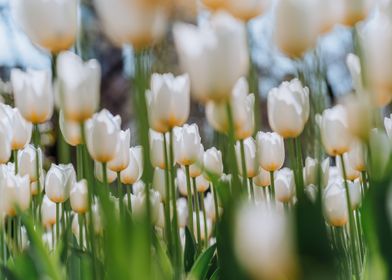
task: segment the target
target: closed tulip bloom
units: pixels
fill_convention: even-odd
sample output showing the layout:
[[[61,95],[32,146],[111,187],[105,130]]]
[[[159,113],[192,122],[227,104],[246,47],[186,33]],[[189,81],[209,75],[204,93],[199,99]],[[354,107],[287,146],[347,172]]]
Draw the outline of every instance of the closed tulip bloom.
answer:
[[[66,201],[69,197],[71,189],[75,183],[76,179],[76,174],[72,164],[63,165],[63,164],[58,165],[52,164],[46,176],[45,181],[45,191],[48,198],[52,201],[56,203],[62,203]]]
[[[275,41],[282,52],[291,57],[301,57],[308,49],[313,48],[316,44],[319,33],[322,18],[320,14],[319,1],[309,0],[279,0],[276,7],[275,24]]]
[[[337,105],[332,108],[324,110],[322,116],[317,115],[317,122],[319,123],[321,134],[321,138],[326,151],[331,156],[335,156],[340,155],[348,151],[352,140],[352,136],[349,131],[347,119],[347,115],[346,111],[342,105]],[[339,137],[335,136],[339,135]]]
[[[183,196],[187,196],[188,192],[187,191],[187,181],[185,173],[182,169],[177,169],[176,184],[181,195]],[[193,190],[191,189],[192,194],[193,194]]]
[[[253,178],[253,182],[255,186],[262,187],[267,187],[271,185],[271,177],[269,172],[260,167],[258,169],[258,174]]]
[[[150,155],[151,165],[154,167],[158,167],[165,170],[166,166],[164,154],[164,139],[162,134],[150,129],[149,132],[150,151]],[[167,150],[169,150],[169,137],[164,136],[166,137]]]
[[[232,109],[233,120],[234,124],[235,136],[236,139],[244,139],[251,136],[253,134],[255,126],[254,113],[254,105],[255,99],[254,94],[249,94],[248,84],[245,78],[242,77],[238,80],[233,89],[232,94],[230,97],[230,105]],[[207,120],[214,129],[223,133],[228,133],[229,125],[227,113],[227,104],[223,102],[219,102],[209,101],[206,106],[206,112]]]
[[[185,228],[187,224],[188,218],[188,213],[187,202],[185,198],[179,198],[177,201],[177,208],[178,224],[180,228]]]
[[[329,175],[329,171],[330,163],[329,158],[324,159],[321,163],[320,167],[318,165],[318,160],[310,157],[305,158],[305,165],[303,169],[303,172],[304,182],[306,186],[311,185],[317,185],[319,184],[318,179],[318,172],[319,172],[318,168],[319,168],[321,168],[320,173],[320,178],[322,186],[326,186],[328,182]]]
[[[309,90],[307,87],[303,87],[301,83],[298,79],[294,79],[289,82],[284,82],[277,88],[273,88],[268,94],[268,118],[271,128],[285,138],[295,138],[301,134],[309,117],[310,106],[309,103]]]
[[[294,175],[293,171],[288,168],[284,168],[276,172],[276,176],[274,181],[275,183],[275,199],[283,203],[287,203],[291,201],[294,196],[295,192],[295,182]]]
[[[366,168],[364,154],[364,148],[362,144],[362,143],[357,140],[352,143],[350,151],[348,153],[348,162],[351,167],[355,170],[360,171],[358,172],[365,171]]]
[[[149,117],[151,128],[159,132],[166,132],[170,129],[176,126],[181,126],[188,120],[190,109],[190,85],[189,76],[186,74],[175,77],[172,73],[164,74],[160,74],[154,73],[151,78],[151,90],[147,92],[147,100]]]
[[[347,120],[350,133],[354,136],[358,138],[366,141],[369,137],[370,131],[373,125],[373,117],[372,113],[373,109],[373,103],[369,94],[362,92],[357,92],[359,93],[346,95],[343,100],[342,105],[344,106],[347,113]]]
[[[247,21],[262,14],[268,8],[270,0],[245,0],[241,1],[233,0],[226,0],[223,2],[226,2],[225,9],[229,12],[234,16],[242,20]]]
[[[119,116],[114,117],[108,110],[104,109],[98,113],[94,114],[94,116],[86,122],[85,126],[87,147],[90,154],[92,158],[96,161],[104,163],[108,162],[114,159],[117,153],[119,148],[119,144],[120,124],[121,120]]]
[[[101,163],[95,161],[94,164],[94,174],[97,179],[101,182],[105,181],[104,180],[103,175],[103,168]],[[117,177],[117,173],[107,168],[106,167],[107,181],[109,184],[115,181]]]
[[[28,209],[30,205],[31,196],[30,192],[30,188],[29,179],[27,175],[23,176],[17,175],[13,175],[15,174],[9,172],[4,180],[2,184],[2,190],[3,208],[8,216],[15,216],[17,209],[24,211]]]
[[[63,111],[61,109],[59,116],[59,125],[60,129],[65,141],[70,145],[72,146],[76,146],[82,144],[82,140],[81,129],[80,123],[72,121],[65,119]]]
[[[79,122],[79,123],[88,119],[96,112],[99,107],[100,93],[101,67],[95,58],[84,63],[80,57],[73,53],[68,51],[60,54],[57,60],[57,71],[56,92],[58,104],[62,108],[65,118],[70,121]]]
[[[128,149],[129,157],[129,161],[128,165],[125,169],[120,172],[120,178],[122,183],[126,185],[131,185],[138,181],[142,177],[143,173],[143,153],[142,146],[135,146],[137,147],[132,147]]]
[[[204,199],[204,203],[206,211],[206,214],[211,221],[215,222],[216,220],[215,205],[213,196],[211,193],[207,193],[206,197]]]
[[[199,152],[197,160],[193,164],[189,166],[190,176],[190,177],[195,178],[199,176],[203,173],[203,165],[204,151],[204,147],[201,143],[200,145]]]
[[[14,19],[32,41],[39,46],[44,48],[53,53],[57,53],[63,50],[69,49],[74,43],[77,33],[78,11],[77,13],[78,1],[76,0],[63,0],[57,1],[35,0],[16,0],[11,2],[11,8]]]
[[[42,201],[41,209],[42,221],[43,225],[47,228],[51,228],[52,226],[56,224],[57,220],[56,215],[56,203],[53,202],[45,195]],[[60,210],[59,215],[59,219],[61,219],[62,213]]]
[[[284,143],[283,139],[279,134],[272,132],[273,133],[267,132],[268,133],[262,132],[258,132],[256,137],[257,147],[259,155],[259,163],[261,167],[267,171],[275,171],[279,169],[283,166],[285,157]]]
[[[18,172],[21,176],[28,175],[29,175],[30,181],[33,182],[37,181],[36,159],[36,149],[33,145],[29,144],[23,149],[18,153],[18,168],[19,166]],[[40,148],[38,148],[38,158],[40,174],[42,171],[42,152]]]
[[[203,212],[201,211],[199,211],[199,213],[194,212],[193,214],[193,218],[194,226],[193,224],[194,232],[194,236],[197,236],[197,223],[196,216],[198,213],[200,222],[201,239],[203,240],[207,240],[210,238],[212,231],[212,222],[208,217],[206,220],[206,224],[204,223]],[[207,236],[205,236],[205,227],[207,227]]]
[[[318,6],[319,4],[319,8],[321,19],[322,19],[320,23],[320,33],[322,34],[327,33],[332,30],[335,25],[342,22],[343,19],[345,14],[345,1],[339,0],[331,0],[327,1],[319,1]]]
[[[41,173],[40,171],[39,187],[38,184],[38,180],[30,183],[30,188],[32,197],[37,195],[43,191],[45,187],[45,182],[46,174],[44,170],[43,169]]]
[[[53,113],[54,101],[50,73],[46,71],[30,70],[24,72],[18,69],[13,69],[11,72],[11,81],[13,89],[16,107],[18,108],[22,116],[28,121],[35,124],[44,122],[50,119]]]
[[[11,146],[12,150],[19,150],[24,148],[30,141],[32,133],[32,124],[24,119],[17,108],[13,108],[8,105],[0,104],[1,108],[0,113],[1,118],[5,121],[9,122],[8,126],[9,125],[12,129],[12,133],[8,133],[8,136],[12,136]],[[5,120],[5,113],[7,116],[6,120]]]
[[[5,105],[0,107],[0,163],[7,163],[11,155],[12,144],[13,134],[13,129],[12,125],[11,120],[7,112],[8,111]]]
[[[355,210],[360,206],[362,199],[362,193],[361,189],[362,189],[359,179],[357,179],[353,181],[349,181],[348,184],[350,197],[351,207],[354,211]]]
[[[201,192],[202,193],[206,192],[209,188],[209,184],[210,184],[208,180],[202,175],[196,177],[196,186],[197,192]]]
[[[212,174],[218,177],[219,179],[223,174],[223,168],[222,153],[214,147],[211,148],[205,151],[203,158],[203,162],[204,168],[207,172]],[[206,177],[208,178],[208,174]]]
[[[365,19],[368,15],[375,1],[371,0],[343,0],[342,2],[344,7],[344,11],[342,20],[340,21],[344,24],[349,26],[353,26],[358,22]]]
[[[328,185],[323,195],[324,214],[328,223],[332,226],[339,227],[346,225],[348,221],[348,210],[347,206],[346,193],[341,181],[336,181],[335,181]]]
[[[98,235],[101,235],[103,232],[103,226],[101,210],[99,205],[96,201],[92,206],[92,213],[94,229],[94,233]]]
[[[361,46],[365,68],[368,88],[375,95],[374,97],[375,101],[378,106],[384,106],[390,102],[392,98],[392,81],[391,77],[392,73],[392,66],[384,62],[392,59],[392,16],[386,11],[379,9],[372,18],[361,27],[359,33],[360,34]]]
[[[251,137],[244,139],[244,150],[246,169],[247,174],[242,174],[242,168],[239,168],[239,172],[241,176],[245,176],[248,178],[252,178],[256,176],[259,170],[258,169],[258,162],[256,146],[256,141]],[[241,143],[237,142],[235,148],[236,153],[237,163],[238,166],[242,166],[242,162],[240,144]]]
[[[182,127],[176,127],[174,130],[174,149],[175,159],[178,164],[183,165],[190,165],[196,162],[198,158],[200,150],[201,140],[198,127],[196,124],[188,125],[186,124]]]
[[[153,177],[152,186],[154,189],[160,193],[160,196],[163,202],[166,198],[166,193],[165,170],[159,168],[155,168]]]
[[[348,153],[344,153],[343,156],[345,167],[346,175],[346,179],[349,180],[354,180],[360,177],[360,175],[361,175],[359,171],[353,168],[353,165],[352,167],[348,158]],[[344,177],[343,170],[341,163],[341,161],[337,159],[337,166],[339,169],[341,173],[341,176]]]
[[[112,42],[120,46],[124,44],[132,44],[134,48],[138,50],[148,46],[153,43],[154,43],[163,36],[166,30],[168,16],[165,6],[165,1],[160,2],[156,1],[128,0],[115,0],[111,1],[101,0],[96,0],[94,1],[99,17],[101,18],[106,35],[110,38]]]
[[[233,87],[240,77],[245,76],[248,71],[249,61],[246,34],[246,30],[244,24],[225,13],[219,12],[213,16],[208,25],[197,27],[193,25],[180,23],[175,24],[173,31],[174,35],[174,39],[181,65],[184,71],[188,73],[191,81],[192,93],[195,99],[204,102],[211,100],[218,102],[226,101],[229,97]]]
[[[77,213],[82,214],[86,213],[86,212],[88,208],[88,189],[87,182],[86,180],[82,180],[74,184],[70,193],[70,202],[72,210]]]
[[[119,172],[125,169],[126,169],[129,164],[130,158],[129,150],[130,144],[130,131],[128,128],[127,130],[119,132],[118,143],[118,149],[114,159],[108,162],[108,168],[115,172]]]

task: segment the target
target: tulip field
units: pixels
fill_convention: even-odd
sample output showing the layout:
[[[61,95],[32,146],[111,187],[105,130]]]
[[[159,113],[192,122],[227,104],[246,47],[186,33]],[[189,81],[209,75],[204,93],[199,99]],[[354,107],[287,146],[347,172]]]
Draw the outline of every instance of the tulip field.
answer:
[[[392,117],[390,104],[392,97],[392,0],[59,0],[5,0],[12,24],[48,63],[43,67],[14,65],[0,76],[0,279],[167,279],[210,280],[381,279],[392,279]],[[268,67],[259,65],[270,55],[255,49],[264,43],[292,66],[292,71],[272,81],[263,78],[266,74],[280,72],[279,62],[268,62]],[[343,72],[325,61],[322,48],[333,49],[341,40],[351,48],[336,60],[345,68]],[[119,56],[121,73],[114,73],[108,65],[112,62],[96,51],[98,43],[102,49],[114,50],[109,57]],[[267,43],[257,33],[254,22],[265,18],[271,38]],[[349,36],[335,38],[332,43],[327,39],[337,28]],[[86,24],[105,35],[95,41]],[[108,77],[116,77],[114,84],[126,81],[118,87],[108,86]],[[2,93],[5,84],[10,94]],[[337,86],[329,81],[335,78]]]

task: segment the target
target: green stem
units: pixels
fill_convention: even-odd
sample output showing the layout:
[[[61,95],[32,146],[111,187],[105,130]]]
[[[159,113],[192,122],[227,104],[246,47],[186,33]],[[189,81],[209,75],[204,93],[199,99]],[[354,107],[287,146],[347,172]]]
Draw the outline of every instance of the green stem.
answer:
[[[252,201],[255,202],[255,198],[254,189],[253,180],[252,178],[248,178],[249,184],[250,196]]]
[[[275,191],[274,176],[274,171],[270,171],[269,173],[270,173],[271,189],[271,194],[273,203],[275,203]]]
[[[249,197],[250,195],[250,190],[248,189],[247,178],[247,169],[245,155],[244,141],[242,138],[240,141],[239,139],[240,145],[241,160],[242,168],[242,172],[243,184],[243,188],[247,190],[248,192]]]
[[[165,170],[164,168],[165,174],[165,205],[164,209],[165,213],[165,233],[168,244],[169,252],[173,257],[174,248],[173,247],[173,240],[174,240],[171,227],[170,216],[170,204],[172,193],[171,195],[170,189],[169,168],[168,151],[167,146],[166,133],[162,133],[163,139],[163,150],[164,154]]]
[[[201,207],[203,215],[204,229],[205,244],[205,248],[209,247],[208,246],[208,234],[207,221],[205,205],[204,200],[204,193],[203,192],[199,193],[200,197],[199,198],[201,203]]]
[[[212,183],[213,190],[212,190],[214,202],[215,214],[216,224],[218,224],[219,218],[219,211],[218,198],[217,189],[215,185],[213,184]]]
[[[196,221],[197,229],[197,240],[199,253],[200,253],[201,247],[201,232],[200,221],[200,217],[199,213],[200,211],[198,195],[196,185],[196,178],[192,178],[193,182],[193,187],[195,202]]]
[[[120,216],[124,215],[124,198],[123,187],[121,181],[121,176],[120,172],[117,172],[117,192],[119,200],[120,212]]]
[[[295,182],[296,189],[296,193],[299,199],[301,197],[302,199],[302,195],[303,189],[301,190],[298,178],[297,169],[297,165],[295,147],[295,140],[293,139],[287,139],[288,144],[289,156],[291,169],[293,170]]]
[[[304,198],[304,181],[303,174],[302,169],[303,171],[303,166],[302,149],[300,140],[298,137],[294,139],[294,140],[296,148],[296,152],[297,158],[296,156],[297,162],[297,175],[298,179],[297,179],[299,186],[299,193],[297,193],[298,199],[300,200]]]
[[[15,170],[15,176],[18,172],[18,150],[14,150],[12,151],[13,153],[14,164]]]
[[[59,241],[60,231],[59,233],[60,217],[60,203],[56,203],[56,241]]]
[[[36,167],[37,185],[38,193],[37,198],[38,202],[36,206],[38,208],[34,210],[34,213],[38,212],[38,217],[36,217],[36,220],[40,219],[41,199],[42,194],[40,190],[41,190],[40,181],[40,166],[39,157],[40,135],[38,124],[34,124],[33,131],[33,140],[35,149],[36,163]]]
[[[360,279],[360,263],[358,259],[358,251],[356,247],[356,239],[355,226],[355,222],[351,204],[350,194],[348,185],[345,165],[343,155],[339,156],[341,162],[344,180],[344,185],[346,193],[346,200],[348,209],[349,219],[350,243],[350,247],[352,254],[354,266],[354,270],[355,276],[356,279]]]
[[[187,189],[187,199],[188,209],[189,225],[190,231],[192,235],[194,235],[193,218],[193,214],[192,195],[191,185],[190,172],[190,168],[188,164],[187,166],[185,166],[186,175]],[[195,197],[197,194],[198,193],[194,193]]]
[[[132,185],[128,185],[130,186],[127,186],[127,193],[128,207],[131,214],[132,212],[132,204],[131,195],[131,191]]]
[[[79,233],[79,240],[80,250],[83,250],[84,245],[83,238],[83,222],[84,224],[83,218],[83,214],[78,214]]]
[[[83,158],[82,145],[77,145],[76,149],[77,163],[77,177],[79,181],[84,177],[83,170]]]

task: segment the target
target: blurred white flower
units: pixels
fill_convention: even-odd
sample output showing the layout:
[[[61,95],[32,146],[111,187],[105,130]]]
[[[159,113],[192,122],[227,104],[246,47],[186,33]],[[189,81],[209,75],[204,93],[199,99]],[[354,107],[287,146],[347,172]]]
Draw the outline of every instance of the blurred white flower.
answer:
[[[221,177],[223,173],[223,168],[222,153],[214,147],[211,148],[205,151],[204,155],[203,160],[204,169],[208,172],[218,177]],[[208,178],[208,174],[203,174],[206,175],[207,179]]]
[[[72,146],[76,146],[82,143],[81,127],[80,123],[68,120],[64,118],[64,114],[62,110],[60,110],[59,117],[59,126],[65,141],[70,145]]]
[[[137,146],[135,147],[131,147],[128,152],[129,154],[129,161],[128,165],[125,169],[120,172],[120,178],[122,183],[126,185],[131,185],[138,181],[142,177],[143,173],[143,153],[142,146]]]
[[[306,157],[305,161],[305,165],[303,169],[303,174],[305,186],[310,185],[318,185],[318,160],[310,157]],[[320,178],[322,186],[326,186],[328,182],[329,176],[329,172],[330,162],[329,158],[325,158],[322,162],[320,168],[321,168],[320,173]]]
[[[206,220],[206,224],[204,223],[203,212],[201,211],[199,211],[199,213],[194,212],[193,214],[193,218],[194,226],[193,224],[194,232],[194,236],[197,236],[197,220],[196,215],[199,214],[200,226],[201,240],[206,240],[210,238],[212,231],[212,222],[208,217]],[[208,227],[206,228],[207,234],[207,236],[205,236],[205,227]]]
[[[188,211],[187,202],[185,198],[179,198],[177,201],[177,209],[178,223],[180,228],[185,228],[187,224],[188,220]]]
[[[275,171],[279,169],[283,166],[284,162],[285,156],[284,142],[282,137],[278,134],[274,132],[258,132],[256,138],[259,157],[259,163],[261,167],[267,171]]]
[[[85,214],[88,208],[88,190],[87,181],[83,179],[83,180],[80,181],[75,183],[74,184],[71,191],[70,192],[70,201],[71,207],[73,211],[79,214]]]
[[[119,172],[125,169],[126,169],[129,164],[130,160],[130,155],[129,151],[130,147],[130,130],[128,129],[124,131],[119,131],[118,140],[118,148],[117,152],[115,156],[112,160],[108,162],[108,165],[107,165],[109,169],[115,172]]]
[[[348,209],[345,188],[344,190],[343,184],[343,180],[335,180],[328,185],[324,192],[323,196],[323,200],[324,214],[328,223],[332,226],[339,227],[346,225],[348,221]]]
[[[163,202],[164,201],[166,200],[166,184],[165,173],[166,171],[157,167],[154,170],[152,185],[153,188],[160,193],[160,196]]]
[[[364,149],[365,149],[361,142],[357,140],[354,140],[351,145],[350,151],[348,153],[348,160],[349,164],[353,169],[362,172],[360,171],[365,171],[366,167],[364,153]]]
[[[149,131],[150,155],[151,165],[154,167],[158,167],[165,170],[166,166],[164,154],[164,140],[165,140],[162,133],[159,133],[151,129]],[[165,134],[167,149],[168,152],[169,150],[169,139],[168,134]]]
[[[244,139],[244,153],[246,170],[247,174],[243,174],[242,168],[242,161],[240,144],[237,140],[235,147],[238,169],[239,169],[239,173],[241,176],[245,176],[248,178],[252,178],[256,176],[259,170],[258,157],[257,159],[256,141],[251,137]]]
[[[350,180],[354,180],[360,177],[360,172],[355,169],[351,165],[348,157],[348,153],[344,153],[343,156],[344,163],[346,174],[346,178],[344,179]],[[342,178],[344,178],[342,163],[340,158],[336,158],[337,166],[339,168]]]
[[[295,194],[295,182],[294,175],[293,171],[288,168],[284,168],[276,172],[276,175],[274,180],[275,184],[275,199],[283,203],[288,203],[291,201]]]
[[[37,164],[36,162],[37,160],[36,156],[37,152],[37,149],[32,145],[30,144],[25,146],[25,148],[18,152],[18,172],[21,176],[25,175],[29,175],[30,181],[33,182],[37,181],[37,172],[36,168]],[[38,148],[38,158],[39,174],[43,173],[42,172],[42,152],[40,148]]]
[[[203,193],[207,191],[210,185],[208,180],[202,175],[196,177],[196,186],[197,192],[199,192]]]
[[[103,175],[103,168],[102,163],[95,161],[94,162],[94,174],[97,179],[101,182],[105,181],[104,180]],[[117,173],[113,171],[106,167],[107,181],[109,184],[115,181],[117,177]]]
[[[1,107],[0,105],[0,163],[7,163],[11,155],[12,144],[13,134],[13,127],[8,113],[8,109],[6,105],[2,105]]]
[[[186,124],[182,127],[175,127],[173,131],[174,135],[174,153],[176,162],[181,165],[190,165],[194,163],[198,158],[200,150],[201,140],[198,127],[195,123],[191,125]]]
[[[25,211],[29,208],[31,199],[30,186],[29,178],[26,174],[25,176],[15,175],[10,172],[6,172],[5,177],[6,178],[2,178],[1,189],[1,201],[2,207],[6,214],[11,217],[16,215],[17,208],[21,211]]]
[[[42,221],[43,225],[47,228],[51,228],[54,224],[56,224],[57,219],[56,218],[56,203],[52,202],[46,195],[43,198],[41,208]],[[59,211],[59,220],[60,220],[62,215],[62,211]],[[61,205],[60,203],[60,207],[62,207]]]
[[[358,178],[357,180],[347,182],[348,184],[350,197],[351,207],[354,211],[355,210],[360,206],[362,199],[361,183]]]
[[[259,187],[267,187],[271,185],[271,179],[270,172],[269,172],[265,170],[261,167],[258,168],[258,173],[253,179],[254,186],[255,185]]]
[[[203,165],[204,151],[204,147],[201,143],[200,146],[199,151],[197,159],[194,163],[189,166],[190,176],[190,177],[195,178],[199,176],[203,173]]]
[[[45,191],[48,198],[52,201],[56,203],[63,203],[69,198],[70,192],[76,181],[76,174],[72,164],[68,164],[66,165],[62,164],[58,165],[52,164],[46,176],[45,181]]]

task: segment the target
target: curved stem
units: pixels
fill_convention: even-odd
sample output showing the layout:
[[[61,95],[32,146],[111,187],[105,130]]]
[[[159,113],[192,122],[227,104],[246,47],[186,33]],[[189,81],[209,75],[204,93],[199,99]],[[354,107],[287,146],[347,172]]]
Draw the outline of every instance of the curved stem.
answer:
[[[198,195],[196,185],[196,178],[192,178],[193,180],[193,190],[195,197],[195,208],[196,216],[197,234],[197,240],[199,252],[200,252],[201,244],[201,234],[200,219],[200,215],[199,213],[200,211]]]
[[[208,234],[207,221],[205,205],[204,200],[204,194],[202,191],[200,194],[199,192],[200,197],[201,207],[203,213],[204,231],[204,236],[205,246],[207,249],[208,245]]]
[[[164,210],[165,216],[165,233],[168,244],[169,251],[172,256],[174,251],[173,244],[173,236],[171,227],[170,210],[170,203],[172,195],[170,191],[169,167],[168,152],[167,145],[166,134],[167,133],[162,133],[163,139],[163,150],[164,154],[165,170],[164,168],[165,174],[165,195],[166,193],[165,200]]]
[[[219,213],[218,196],[216,187],[213,183],[212,186],[212,190],[214,202],[215,216],[216,223],[218,224],[219,218]]]
[[[187,166],[185,166],[186,175],[187,187],[187,197],[189,224],[189,228],[192,235],[194,235],[193,218],[193,211],[192,194],[190,174],[190,168],[188,164]],[[196,200],[197,193],[194,193],[195,198]]]

